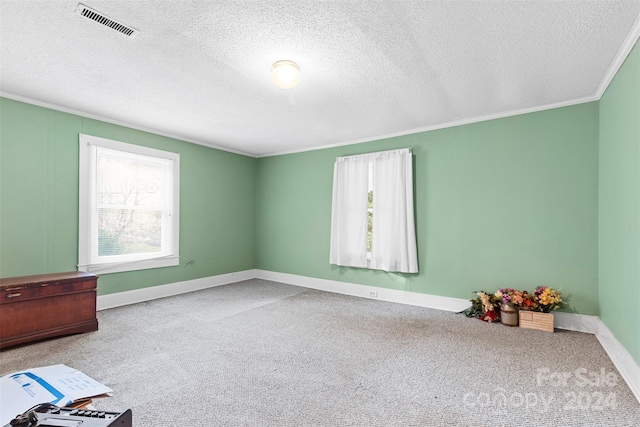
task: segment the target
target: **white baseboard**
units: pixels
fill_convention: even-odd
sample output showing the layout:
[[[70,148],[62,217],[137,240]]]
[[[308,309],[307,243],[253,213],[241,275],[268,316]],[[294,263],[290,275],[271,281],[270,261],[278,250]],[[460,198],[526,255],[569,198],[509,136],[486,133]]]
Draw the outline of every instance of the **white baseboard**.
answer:
[[[432,295],[357,284],[290,274],[257,269],[256,274],[257,278],[295,285],[320,290],[342,294],[386,301],[454,312],[459,312],[464,310],[470,306],[469,301],[463,299]]]
[[[560,329],[595,334],[597,333],[599,326],[599,319],[597,316],[560,312],[553,312],[554,318],[554,327]]]
[[[102,310],[151,300],[190,292],[241,281],[251,279],[256,277],[256,269],[247,270],[185,281],[122,292],[112,294],[102,295],[97,297],[97,310]]]
[[[285,283],[315,289],[349,295],[405,304],[454,312],[458,312],[468,309],[471,301],[464,299],[432,295],[350,283],[275,272],[257,269],[256,274],[257,278]],[[599,326],[599,320],[598,316],[583,315],[568,313],[554,312],[554,324],[556,328],[593,334],[597,333]]]
[[[598,321],[598,328],[596,336],[615,366],[639,402],[640,402],[640,367],[607,327],[599,318]]]

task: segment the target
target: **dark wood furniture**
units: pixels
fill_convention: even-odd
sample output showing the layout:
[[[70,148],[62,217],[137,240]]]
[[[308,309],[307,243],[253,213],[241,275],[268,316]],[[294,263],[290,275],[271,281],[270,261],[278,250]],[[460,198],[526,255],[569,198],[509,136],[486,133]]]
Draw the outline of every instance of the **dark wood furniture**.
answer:
[[[39,340],[64,335],[98,330],[98,322],[96,316],[97,275],[83,272],[70,272],[41,275],[18,277],[0,279],[0,349]]]

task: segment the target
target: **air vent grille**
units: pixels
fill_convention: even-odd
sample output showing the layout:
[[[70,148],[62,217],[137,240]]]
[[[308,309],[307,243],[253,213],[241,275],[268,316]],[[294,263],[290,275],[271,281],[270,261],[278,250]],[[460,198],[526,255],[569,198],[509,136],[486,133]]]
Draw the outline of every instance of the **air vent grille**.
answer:
[[[78,4],[75,13],[81,16],[94,21],[100,24],[110,28],[123,34],[129,37],[134,37],[139,31],[133,28],[120,23],[95,10],[92,9],[82,4]]]

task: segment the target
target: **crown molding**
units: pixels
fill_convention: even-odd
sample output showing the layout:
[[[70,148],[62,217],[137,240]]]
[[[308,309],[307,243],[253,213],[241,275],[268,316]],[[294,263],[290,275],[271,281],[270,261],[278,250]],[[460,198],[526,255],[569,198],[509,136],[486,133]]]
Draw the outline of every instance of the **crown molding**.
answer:
[[[595,92],[595,95],[598,100],[603,96],[606,90],[638,40],[640,36],[640,16],[638,16],[628,35],[617,53],[614,59]]]
[[[251,153],[220,145],[213,144],[198,140],[186,138],[182,136],[94,114],[88,113],[62,106],[0,91],[0,96],[22,102],[109,123],[163,136],[219,150],[254,158],[263,158],[314,151],[370,142],[459,126],[515,116],[596,101],[599,101],[629,54],[640,37],[640,15],[633,25],[630,31],[600,83],[592,95],[561,102],[532,107],[510,110],[502,112],[468,118],[430,126],[415,128],[393,133],[379,135],[315,147],[293,150],[278,151],[262,154]]]
[[[610,66],[600,83],[592,95],[571,100],[534,107],[511,110],[503,112],[454,121],[442,124],[418,128],[400,132],[347,141],[335,144],[331,144],[313,148],[275,152],[259,155],[255,156],[259,158],[299,153],[332,148],[349,145],[371,142],[379,140],[403,136],[469,124],[514,116],[558,108],[581,104],[600,100],[604,93],[640,37],[640,16],[638,16]]]
[[[89,113],[55,104],[37,100],[22,96],[0,91],[0,96],[9,99],[29,104],[83,117],[133,129],[186,142],[240,155],[255,158],[255,154],[250,153],[220,145],[213,144],[198,140],[193,139],[152,128],[137,125],[132,123],[110,118],[105,116]]]
[[[482,122],[509,117],[559,108],[591,102],[600,100],[595,94],[588,96],[546,105],[516,109],[503,112],[468,118],[440,124],[425,127],[415,128],[409,130],[359,139],[346,141],[339,143],[304,149],[274,152],[270,153],[257,155],[256,158],[261,158],[300,153],[306,152],[333,148],[382,140],[396,137],[405,136],[464,125]]]

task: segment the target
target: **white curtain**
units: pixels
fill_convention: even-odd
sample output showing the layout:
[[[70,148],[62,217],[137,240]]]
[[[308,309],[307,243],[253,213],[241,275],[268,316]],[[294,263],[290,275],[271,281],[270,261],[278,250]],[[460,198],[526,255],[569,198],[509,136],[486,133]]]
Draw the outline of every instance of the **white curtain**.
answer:
[[[337,159],[334,165],[334,173],[332,206],[331,229],[330,263],[344,266],[367,267],[366,239],[367,235],[367,213],[369,169],[369,160],[367,156],[352,156]]]
[[[412,154],[409,149],[375,153],[372,160],[373,164],[373,239],[371,259],[371,268],[380,270],[413,273],[418,271],[414,218],[412,162]]]
[[[334,169],[330,263],[339,265],[370,268],[388,271],[412,273],[418,272],[414,219],[413,196],[412,155],[410,149],[404,149],[339,158],[335,162]],[[373,207],[373,239],[371,261],[367,259],[366,241],[367,229],[367,207],[370,169],[372,171]]]

